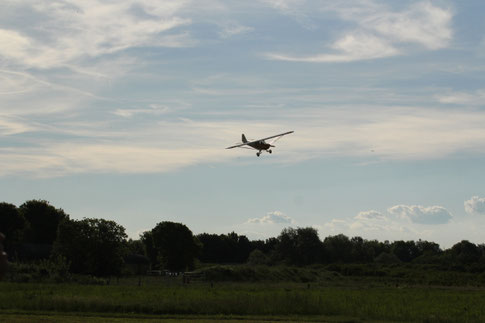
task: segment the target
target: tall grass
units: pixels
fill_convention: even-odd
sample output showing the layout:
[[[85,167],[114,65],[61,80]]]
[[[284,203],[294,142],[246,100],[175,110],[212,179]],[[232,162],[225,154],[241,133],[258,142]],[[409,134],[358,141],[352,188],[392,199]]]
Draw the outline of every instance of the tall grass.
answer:
[[[118,285],[100,286],[69,284],[34,284],[0,283],[0,310],[39,311],[160,314],[241,315],[302,315],[349,316],[361,319],[380,319],[398,321],[447,321],[474,322],[485,321],[485,290],[478,290],[372,287],[367,286],[349,287],[317,287],[304,284],[241,284],[227,283],[214,285],[206,284],[183,285],[173,286],[158,284],[143,286]]]

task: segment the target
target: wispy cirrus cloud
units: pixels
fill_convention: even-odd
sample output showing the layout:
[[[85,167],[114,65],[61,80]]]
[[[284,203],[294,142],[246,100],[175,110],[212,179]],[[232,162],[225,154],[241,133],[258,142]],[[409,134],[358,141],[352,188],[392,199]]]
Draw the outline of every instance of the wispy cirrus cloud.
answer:
[[[449,104],[465,105],[478,106],[483,105],[485,98],[485,89],[480,89],[473,92],[455,92],[451,91],[448,93],[442,94],[435,96],[440,103]]]
[[[416,43],[432,50],[443,48],[447,46],[452,38],[451,20],[453,15],[450,9],[433,5],[431,2],[418,2],[410,5],[407,9],[400,11],[395,11],[389,10],[384,7],[378,9],[371,13],[362,16],[360,13],[347,15],[348,19],[356,22],[365,29],[373,31],[392,41],[407,43]],[[342,16],[346,16],[345,12]]]
[[[39,178],[62,176],[83,173],[107,173],[112,174],[167,172],[172,171],[195,164],[203,162],[220,162],[227,157],[216,154],[213,149],[205,148],[194,149],[182,148],[144,147],[128,144],[114,144],[62,143],[53,146],[30,148],[21,150],[10,148],[0,148],[2,156],[0,176],[16,174]]]
[[[227,38],[234,37],[232,36],[244,34],[254,31],[253,27],[246,26],[236,21],[227,21],[229,22],[220,23],[221,30],[219,32],[219,36],[224,39]]]
[[[476,111],[450,110],[445,111],[404,108],[384,111],[373,108],[362,108],[358,114],[353,110],[323,110],[319,109],[289,110],[283,115],[276,117],[272,110],[258,114],[259,120],[255,122],[250,113],[233,118],[230,114],[220,117],[216,114],[200,119],[180,118],[170,112],[178,106],[153,103],[155,108],[117,109],[107,110],[102,121],[79,121],[76,113],[71,117],[64,115],[52,120],[52,116],[39,122],[22,118],[0,116],[11,144],[9,149],[3,151],[0,163],[3,175],[16,173],[31,172],[49,176],[50,172],[42,162],[53,157],[56,165],[66,173],[70,171],[83,172],[149,173],[169,171],[196,164],[229,161],[244,157],[251,162],[254,155],[246,150],[228,151],[222,149],[240,139],[241,131],[252,138],[262,137],[287,130],[295,130],[294,134],[278,142],[275,151],[279,156],[268,161],[283,163],[291,163],[313,158],[351,157],[372,161],[395,160],[418,160],[440,158],[459,152],[473,154],[479,154],[485,146],[485,136],[482,126],[485,122],[485,112]],[[92,155],[99,155],[98,162],[92,160]],[[77,147],[75,156],[69,147]],[[28,133],[28,136],[16,137],[21,133]],[[17,139],[23,144],[16,147]],[[121,158],[124,152],[129,158]],[[136,124],[132,119],[137,115]]]
[[[130,109],[117,109],[112,113],[121,117],[128,118],[132,117],[136,115],[161,115],[166,114],[176,109],[172,108],[167,105],[155,104],[149,104],[148,107],[144,108]]]
[[[302,89],[289,83],[282,88],[274,88],[272,83],[256,74],[232,73],[220,70],[184,83],[172,97],[169,89],[160,94],[159,73],[148,69],[153,66],[137,57],[112,55],[137,46],[191,46],[193,39],[188,27],[196,22],[216,25],[220,34],[212,30],[212,37],[226,37],[254,31],[246,21],[240,23],[230,6],[251,11],[258,7],[211,1],[211,6],[218,7],[218,13],[230,13],[223,21],[201,16],[209,12],[194,14],[190,1],[169,1],[161,3],[149,0],[137,1],[127,0],[111,3],[90,0],[85,2],[41,1],[32,6],[29,1],[10,1],[7,11],[1,11],[0,37],[3,41],[0,51],[10,68],[0,71],[0,93],[4,94],[0,106],[0,132],[9,138],[3,157],[12,164],[4,168],[3,174],[29,171],[47,176],[51,173],[43,161],[52,159],[66,173],[75,172],[160,172],[205,162],[232,160],[245,156],[254,156],[246,151],[225,153],[215,149],[199,150],[200,146],[223,148],[237,140],[242,130],[255,138],[294,129],[296,134],[275,150],[279,155],[278,162],[293,162],[311,158],[354,157],[376,160],[415,160],[444,157],[458,152],[477,153],[485,148],[484,113],[478,110],[450,109],[446,111],[420,106],[395,106],[402,97],[390,103],[394,106],[353,104],[370,98],[366,89],[359,96],[354,89],[343,88],[331,98],[340,97],[336,106],[321,106],[333,89],[323,94],[321,89]],[[450,35],[446,32],[453,12],[429,3],[407,5],[401,10],[395,10],[371,1],[328,4],[312,2],[312,15],[305,8],[307,1],[271,1],[271,6],[291,17],[310,17],[330,12],[351,23],[334,45],[334,53],[324,55],[318,59],[352,61],[364,56],[369,58],[392,55],[401,50],[400,43],[426,44],[419,34],[426,34],[431,49],[446,45]],[[90,161],[90,156],[71,157],[66,151],[68,144],[79,147],[79,152],[103,151],[99,163]],[[10,17],[18,16],[35,18],[37,28],[14,21]],[[119,162],[120,152],[145,156],[146,162],[131,157]],[[141,74],[123,77],[130,68]],[[388,93],[384,91],[372,94],[380,100]],[[193,150],[194,156],[188,158],[181,149]],[[217,108],[209,108],[215,101],[224,102]],[[403,28],[408,23],[412,26],[420,26],[418,30]],[[176,78],[177,72],[170,71],[167,77]],[[150,162],[151,156],[157,156],[157,163]],[[40,74],[39,69],[49,69],[48,73]],[[124,83],[119,89],[114,82]],[[172,90],[181,84],[169,85]],[[226,103],[234,108],[220,107]],[[164,42],[172,36],[174,42]],[[74,167],[73,159],[80,161]],[[178,104],[177,99],[188,101]],[[388,26],[392,33],[384,31]]]
[[[331,46],[335,51],[335,53],[318,54],[311,56],[295,56],[283,54],[267,54],[266,57],[270,59],[289,61],[312,62],[349,62],[357,60],[363,60],[381,58],[396,55],[398,51],[392,44],[384,39],[372,35],[359,32],[349,33],[338,40]]]
[[[30,131],[32,131],[36,128],[27,123],[20,120],[16,120],[6,115],[0,115],[0,136],[8,136],[22,133]]]
[[[141,1],[124,0],[113,3],[108,3],[96,0],[88,0],[80,2],[64,2],[40,1],[33,5],[28,1],[20,1],[10,3],[3,15],[18,16],[21,11],[24,15],[29,12],[31,19],[38,21],[41,27],[36,29],[26,25],[7,26],[8,16],[0,26],[0,56],[12,62],[30,67],[49,68],[71,63],[78,59],[112,53],[133,47],[147,46],[176,47],[190,46],[194,41],[184,32],[172,32],[175,28],[185,25],[190,24],[191,20],[180,16],[179,11],[187,5],[187,1],[167,1],[160,3],[147,0]]]
[[[313,30],[317,28],[318,25],[310,15],[309,12],[309,8],[313,8],[313,6],[309,4],[309,2],[305,0],[261,0],[261,2],[268,5],[277,10],[285,15],[290,17],[300,24],[300,25],[309,30]]]
[[[447,47],[452,38],[451,20],[453,15],[450,9],[435,6],[429,2],[412,4],[404,10],[394,11],[383,5],[379,5],[373,1],[359,2],[356,7],[354,0],[348,3],[323,6],[318,9],[322,11],[334,11],[345,21],[359,28],[351,27],[334,41],[327,53],[299,55],[286,53],[265,53],[266,58],[274,60],[309,62],[348,62],[389,57],[406,53],[408,44],[416,44],[430,50],[435,50]],[[287,12],[289,7],[296,4],[284,1],[282,6]]]

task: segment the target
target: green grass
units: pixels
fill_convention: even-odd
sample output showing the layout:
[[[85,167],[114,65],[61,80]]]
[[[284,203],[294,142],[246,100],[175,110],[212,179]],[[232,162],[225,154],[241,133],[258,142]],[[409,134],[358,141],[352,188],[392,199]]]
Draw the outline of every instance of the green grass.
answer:
[[[353,321],[363,320],[449,322],[485,322],[485,289],[410,287],[388,287],[363,283],[351,283],[340,286],[331,286],[319,284],[312,285],[292,283],[219,283],[212,285],[205,283],[187,285],[167,284],[166,281],[153,279],[150,283],[140,287],[121,281],[119,285],[100,286],[72,284],[0,283],[0,313],[8,313],[14,311],[25,313],[53,312],[58,313],[119,313],[123,315],[183,315],[230,317],[234,316],[249,317],[253,316],[262,317],[325,317],[329,318],[346,317]]]
[[[312,316],[313,317],[291,316],[280,317],[274,316],[225,316],[219,315],[215,316],[199,315],[147,315],[127,314],[97,313],[58,313],[54,312],[32,313],[25,312],[5,313],[0,313],[0,322],[19,323],[36,322],[63,323],[106,322],[110,323],[125,322],[137,322],[144,321],[169,323],[174,322],[189,322],[208,323],[212,322],[225,323],[267,323],[276,322],[280,323],[301,322],[331,322],[335,323],[350,322],[357,322],[353,319],[348,317],[334,317]]]

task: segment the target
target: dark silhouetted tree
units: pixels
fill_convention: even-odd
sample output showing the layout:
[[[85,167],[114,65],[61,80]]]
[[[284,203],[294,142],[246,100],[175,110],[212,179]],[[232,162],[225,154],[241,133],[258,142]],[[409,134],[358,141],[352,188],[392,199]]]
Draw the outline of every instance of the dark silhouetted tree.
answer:
[[[401,261],[405,262],[409,262],[416,258],[420,255],[419,250],[416,245],[414,241],[404,241],[400,240],[398,241],[394,241],[392,244],[391,251],[392,249],[393,254],[397,256]]]
[[[242,263],[246,262],[250,252],[256,248],[253,245],[246,236],[237,234],[234,232],[227,234],[219,234],[221,235],[204,233],[197,235],[197,239],[202,243],[202,247],[199,258],[203,263]]]
[[[253,250],[251,244],[249,240],[246,236],[242,235],[238,235],[233,232],[237,240],[236,243],[236,252],[235,256],[234,261],[238,263],[242,263],[246,262],[248,258],[251,251]]]
[[[23,239],[24,231],[26,228],[27,223],[24,218],[20,213],[15,205],[7,203],[0,203],[0,232],[5,234],[6,238],[4,242],[4,248],[10,255],[14,255],[14,246],[20,243]]]
[[[200,261],[206,263],[223,263],[228,262],[228,255],[227,257],[228,249],[224,240],[223,235],[212,234],[206,233],[201,234],[197,235],[197,239],[201,242],[201,249],[199,257]]]
[[[289,264],[298,265],[306,265],[318,263],[321,259],[322,249],[322,243],[319,238],[317,230],[308,226],[307,228],[299,228],[295,229],[291,228],[287,228],[282,231],[278,237],[278,242],[276,246],[276,254],[279,259],[284,261]]]
[[[481,257],[481,251],[478,246],[466,240],[462,240],[461,242],[457,243],[451,247],[450,251],[453,261],[460,264],[467,265],[477,263]]]
[[[142,241],[140,240],[136,240],[128,239],[126,242],[127,253],[131,254],[142,255],[146,255],[146,252],[145,247]]]
[[[123,262],[123,256],[126,251],[125,240],[127,236],[123,227],[115,222],[102,219],[94,219],[72,220],[66,219],[60,223],[58,237],[54,246],[54,255],[59,255],[65,257],[71,264],[70,270],[74,273],[82,273],[91,274],[99,276],[106,276],[120,273]]]
[[[324,262],[328,263],[343,262],[352,262],[352,250],[353,248],[352,243],[348,237],[342,234],[326,237],[323,242],[323,246]]]
[[[425,241],[419,239],[415,244],[419,254],[421,255],[434,256],[438,255],[442,253],[442,251],[439,245],[439,244],[433,242]]]
[[[157,268],[159,268],[158,252],[155,248],[153,240],[153,236],[152,231],[144,231],[140,236],[140,241],[143,243],[146,254],[146,255],[150,260],[150,264],[151,262],[152,269]]]
[[[70,217],[61,209],[57,209],[44,200],[30,200],[21,205],[19,208],[20,214],[28,221],[29,226],[26,232],[25,241],[31,243],[52,245],[56,239],[58,226],[61,221]]]
[[[352,247],[351,254],[351,261],[355,263],[365,263],[372,262],[375,256],[374,247],[373,249],[373,244],[367,241],[360,237],[354,237],[350,239]]]
[[[179,223],[165,221],[157,224],[151,231],[151,238],[154,249],[157,253],[157,257],[162,267],[171,271],[183,271],[194,268],[194,262],[200,251],[200,245],[187,226]]]

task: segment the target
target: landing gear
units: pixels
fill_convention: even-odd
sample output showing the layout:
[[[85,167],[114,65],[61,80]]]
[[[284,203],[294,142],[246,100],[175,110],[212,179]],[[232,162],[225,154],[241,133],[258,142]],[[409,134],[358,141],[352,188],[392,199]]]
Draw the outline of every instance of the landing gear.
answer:
[[[262,152],[258,152],[255,154],[259,157],[261,153]]]
[[[271,148],[270,150],[267,151],[271,154],[272,152]]]

